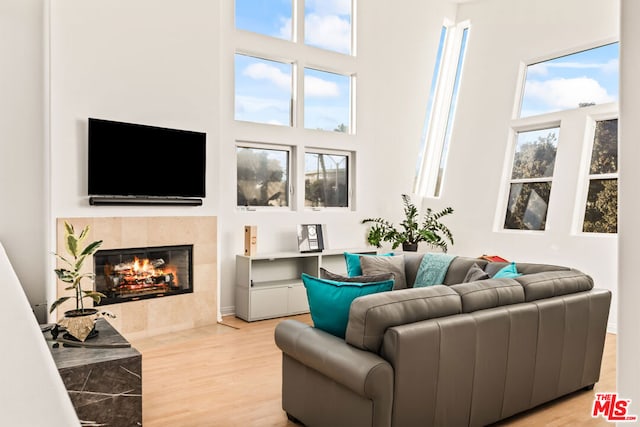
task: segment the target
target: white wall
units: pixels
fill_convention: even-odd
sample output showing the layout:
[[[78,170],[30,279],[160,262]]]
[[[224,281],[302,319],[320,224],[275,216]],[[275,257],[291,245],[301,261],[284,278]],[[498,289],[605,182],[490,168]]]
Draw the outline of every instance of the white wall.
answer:
[[[223,313],[234,312],[235,254],[243,254],[243,225],[258,225],[258,252],[297,251],[296,224],[321,223],[328,227],[328,248],[350,248],[366,246],[365,235],[366,227],[358,223],[362,218],[374,215],[401,216],[401,194],[411,191],[419,142],[440,30],[445,15],[452,17],[455,7],[441,0],[414,0],[403,2],[402,8],[385,0],[359,1],[356,19],[357,32],[357,135],[350,136],[324,132],[233,122],[233,58],[236,34],[233,28],[233,2],[223,2],[221,23],[223,36],[221,62],[222,133],[220,140],[221,157],[220,220],[221,251],[219,251],[222,289],[221,304]],[[236,210],[235,163],[235,139],[287,144],[302,150],[305,146],[352,150],[356,151],[355,210],[344,212],[315,212],[302,209],[287,212],[241,211]],[[260,46],[252,46],[255,51],[260,52]]]
[[[0,85],[0,240],[5,247],[32,305],[46,302],[46,298],[43,283],[47,253],[44,229],[46,220],[45,163],[46,157],[44,113],[45,101],[44,76],[44,6],[41,0],[3,0],[0,4],[0,67],[1,72]]]
[[[640,68],[640,29],[637,24],[637,18],[640,14],[640,3],[635,0],[622,0],[621,9],[621,56],[620,143],[619,230],[620,234],[619,243],[619,328],[617,342],[617,388],[621,398],[632,399],[630,413],[636,415],[640,414],[640,344],[638,337],[638,303],[640,299],[640,288],[638,284],[637,266],[640,249],[640,201],[638,195],[638,182],[640,182],[640,170],[637,163],[640,158],[640,148],[637,142],[640,138],[640,89],[637,84],[638,72]]]
[[[259,225],[259,251],[295,250],[295,223],[318,222],[328,225],[329,248],[363,246],[365,229],[358,220],[371,215],[400,216],[400,194],[411,190],[417,149],[439,33],[445,15],[452,19],[455,7],[442,0],[414,0],[400,8],[381,0],[360,4],[358,11],[358,91],[357,136],[345,137],[332,147],[356,151],[356,210],[348,212],[290,212],[285,214],[237,211],[235,207],[235,140],[238,136],[233,116],[233,55],[234,51],[233,1],[214,2],[206,0],[116,0],[105,2],[78,0],[49,1],[50,17],[45,15],[40,1],[14,1],[2,12],[3,68],[11,78],[2,79],[3,96],[0,102],[8,120],[2,122],[4,136],[18,144],[3,144],[1,196],[13,209],[2,209],[2,238],[33,303],[54,295],[53,258],[49,255],[55,246],[54,222],[57,217],[177,215],[219,215],[221,306],[229,313],[234,307],[235,254],[242,252],[244,223]],[[86,140],[88,116],[208,132],[207,196],[202,207],[90,207],[86,198]],[[319,132],[287,129],[285,133],[272,133],[269,126],[257,126],[248,132],[260,140],[310,146],[334,145],[337,141]],[[51,137],[45,141],[45,129]]]
[[[496,220],[496,209],[504,210],[499,194],[507,188],[502,180],[505,156],[512,156],[508,143],[510,125],[521,62],[605,41],[611,42],[617,38],[619,10],[618,3],[607,0],[537,0],[487,0],[461,4],[456,19],[471,21],[465,67],[463,72],[446,176],[441,200],[425,200],[424,204],[438,208],[451,205],[456,211],[447,221],[457,241],[451,252],[469,255],[497,254],[511,260],[549,263],[572,266],[593,276],[597,287],[608,288],[615,292],[617,285],[617,238],[613,236],[580,235],[572,232],[579,170],[585,124],[579,117],[580,111],[570,115],[561,132],[546,232],[503,231],[502,226],[503,216]],[[610,331],[616,328],[616,300],[614,296],[609,323]]]
[[[440,29],[444,17],[455,18],[455,7],[440,0],[426,1],[414,0],[400,8],[382,0],[367,1],[358,8],[358,97],[357,136],[334,140],[314,131],[273,129],[269,126],[242,127],[233,121],[233,2],[150,0],[95,2],[64,0],[51,3],[51,172],[46,178],[51,184],[51,212],[44,218],[48,223],[47,248],[53,248],[53,222],[58,216],[219,215],[221,306],[224,313],[233,311],[234,256],[243,250],[243,224],[258,224],[260,252],[295,250],[295,224],[318,221],[328,226],[330,248],[363,246],[365,228],[358,223],[364,216],[379,215],[393,219],[401,217],[400,193],[410,192]],[[466,68],[480,71],[464,74],[443,199],[425,202],[435,208],[452,205],[457,213],[448,219],[457,241],[451,252],[465,254],[497,253],[510,258],[572,265],[593,275],[599,286],[616,288],[616,239],[568,235],[567,222],[549,217],[550,230],[542,235],[493,232],[493,223],[517,75],[521,60],[616,36],[618,11],[614,3],[604,0],[590,0],[590,8],[577,0],[533,2],[524,1],[488,0],[461,4],[456,18],[472,20]],[[205,131],[208,135],[208,195],[202,207],[89,207],[86,195],[86,120],[89,116]],[[357,151],[355,211],[346,212],[240,212],[235,209],[235,139],[240,135],[298,146],[327,146]],[[21,245],[15,255],[26,259],[31,256],[30,246],[16,237],[36,227],[43,238],[43,200],[42,179],[23,173],[30,181],[32,200],[1,225],[12,237],[6,245],[11,257],[13,244]],[[42,86],[36,91],[33,84],[42,69],[40,10],[31,2],[13,2],[29,12],[25,19],[31,24],[32,58],[15,72],[15,78],[24,81],[21,100],[30,99],[30,114],[42,114]],[[48,269],[27,269],[18,261],[16,267],[25,285],[35,276],[35,293],[44,294],[41,283],[54,284]],[[7,167],[32,165],[30,159],[42,155],[42,146],[32,136],[20,162],[7,162]],[[5,187],[0,194],[17,198],[25,195]],[[23,127],[15,129],[7,134],[20,138]],[[6,90],[19,92],[15,81]],[[3,109],[15,108],[13,103],[3,102]],[[19,227],[6,226],[20,217]],[[581,11],[581,20],[574,19],[575,10]],[[0,215],[13,215],[5,209]]]
[[[200,216],[217,215],[220,159],[218,154],[219,138],[219,3],[206,0],[116,0],[105,2],[74,0],[53,1],[51,8],[51,205],[48,242],[49,248],[55,248],[55,219],[61,217],[138,216]],[[145,207],[123,206],[89,206],[87,194],[87,117],[91,117],[207,132],[207,160],[206,197],[202,207],[161,206]],[[48,275],[48,286],[55,290],[55,277]]]

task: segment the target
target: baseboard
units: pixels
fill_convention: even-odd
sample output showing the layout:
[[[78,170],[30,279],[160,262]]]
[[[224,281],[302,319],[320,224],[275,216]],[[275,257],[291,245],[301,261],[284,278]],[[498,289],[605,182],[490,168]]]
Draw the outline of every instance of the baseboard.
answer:
[[[235,315],[235,306],[229,306],[227,307],[221,307],[220,310],[221,316],[226,316]]]

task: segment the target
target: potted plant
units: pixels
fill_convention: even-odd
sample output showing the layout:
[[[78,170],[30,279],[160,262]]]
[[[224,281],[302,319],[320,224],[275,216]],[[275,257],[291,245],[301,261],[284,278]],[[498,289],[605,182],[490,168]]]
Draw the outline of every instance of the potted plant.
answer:
[[[64,290],[73,291],[73,295],[60,297],[53,303],[50,309],[50,314],[63,303],[71,298],[75,298],[76,309],[65,311],[63,319],[58,322],[58,326],[63,326],[71,336],[81,341],[85,340],[93,330],[98,314],[98,310],[92,307],[84,308],[84,298],[90,298],[98,304],[105,295],[92,289],[87,291],[82,288],[82,279],[94,279],[94,273],[85,273],[81,272],[85,259],[94,254],[101,245],[103,240],[94,241],[82,247],[89,232],[89,226],[84,227],[80,234],[76,235],[73,226],[65,221],[64,225],[65,231],[64,239],[67,257],[57,253],[54,255],[68,267],[54,269],[59,280],[70,285]]]
[[[432,247],[441,249],[446,253],[448,249],[447,241],[453,244],[453,237],[451,231],[439,219],[454,212],[450,206],[436,213],[428,207],[420,223],[418,211],[408,195],[402,194],[405,218],[399,225],[399,229],[389,221],[382,218],[367,218],[362,220],[361,224],[373,223],[367,234],[367,243],[380,248],[382,241],[391,242],[393,250],[402,245],[404,251],[416,251],[419,242],[425,242]]]

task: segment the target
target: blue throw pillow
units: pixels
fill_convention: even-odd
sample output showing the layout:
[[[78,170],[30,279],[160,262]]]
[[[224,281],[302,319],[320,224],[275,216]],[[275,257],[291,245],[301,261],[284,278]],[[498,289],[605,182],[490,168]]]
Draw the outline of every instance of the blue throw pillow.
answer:
[[[360,283],[354,282],[341,282],[317,278],[303,273],[302,278],[307,294],[312,319],[315,327],[339,337],[344,338],[348,321],[351,302],[357,297],[380,292],[389,291],[393,288],[394,280],[388,280],[377,282]]]
[[[513,278],[521,276],[522,274],[517,272],[515,262],[512,262],[498,271],[493,277],[494,278]]]
[[[393,256],[393,253],[382,254],[378,255],[370,254],[363,254],[344,252],[344,255],[346,263],[347,275],[350,277],[359,276],[363,275],[360,260],[360,256]]]

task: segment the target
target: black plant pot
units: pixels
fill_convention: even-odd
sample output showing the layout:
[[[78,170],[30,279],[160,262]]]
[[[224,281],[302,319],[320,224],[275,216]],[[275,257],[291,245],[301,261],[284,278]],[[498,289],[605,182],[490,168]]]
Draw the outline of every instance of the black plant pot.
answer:
[[[402,245],[403,251],[408,252],[416,252],[418,248],[418,244],[416,243],[403,243]]]

